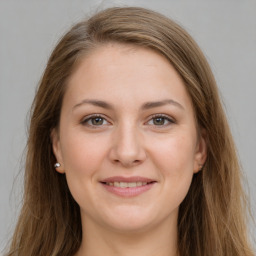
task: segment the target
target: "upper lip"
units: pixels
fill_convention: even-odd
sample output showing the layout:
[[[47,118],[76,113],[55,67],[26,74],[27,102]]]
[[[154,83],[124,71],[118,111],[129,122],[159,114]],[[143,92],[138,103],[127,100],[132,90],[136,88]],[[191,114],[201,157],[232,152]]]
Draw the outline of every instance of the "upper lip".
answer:
[[[126,183],[133,182],[147,182],[147,183],[151,182],[155,182],[155,180],[149,178],[138,176],[125,177],[121,176],[112,176],[114,177],[109,177],[105,179],[104,179],[100,181],[104,183],[117,182],[128,182]]]

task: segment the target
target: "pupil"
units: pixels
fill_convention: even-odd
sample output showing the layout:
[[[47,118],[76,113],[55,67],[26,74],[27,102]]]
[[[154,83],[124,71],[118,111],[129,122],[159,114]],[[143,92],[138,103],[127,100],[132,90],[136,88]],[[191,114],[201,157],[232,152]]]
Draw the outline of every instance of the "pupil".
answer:
[[[164,123],[164,118],[162,118],[158,117],[160,118],[155,118],[154,120],[154,124],[157,125],[163,125]]]
[[[103,123],[103,119],[99,117],[92,119],[93,126],[94,125],[101,125]]]

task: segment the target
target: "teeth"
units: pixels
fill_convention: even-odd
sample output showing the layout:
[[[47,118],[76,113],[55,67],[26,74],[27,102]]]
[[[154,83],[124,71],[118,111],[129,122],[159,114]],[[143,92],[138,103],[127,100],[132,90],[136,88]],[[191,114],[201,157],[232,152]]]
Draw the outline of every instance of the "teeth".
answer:
[[[109,185],[113,184],[112,187],[114,185],[116,187],[120,187],[120,183],[118,182],[114,182],[114,184],[112,183],[106,183]]]
[[[120,182],[120,187],[122,188],[126,188],[128,185],[128,183],[122,182]]]
[[[110,186],[125,188],[130,187],[128,188],[143,186],[147,184],[147,182],[107,182],[106,184]]]
[[[131,182],[133,183],[127,183],[128,185],[128,187],[136,187],[137,186],[136,182]]]

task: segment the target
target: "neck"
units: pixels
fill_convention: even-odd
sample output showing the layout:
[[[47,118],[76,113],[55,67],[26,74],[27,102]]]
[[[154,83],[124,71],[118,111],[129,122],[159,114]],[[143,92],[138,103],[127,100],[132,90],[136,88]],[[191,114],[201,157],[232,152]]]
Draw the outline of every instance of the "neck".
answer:
[[[109,256],[129,256],[127,255],[140,256],[144,255],[151,256],[155,256],[159,255],[164,256],[178,256],[177,249],[177,222],[170,219],[161,224],[157,225],[157,227],[151,227],[151,229],[146,229],[142,231],[122,232],[114,230],[110,230],[100,226],[95,227],[95,223],[88,221],[83,221],[83,237],[81,246],[76,256],[102,256],[100,255]]]

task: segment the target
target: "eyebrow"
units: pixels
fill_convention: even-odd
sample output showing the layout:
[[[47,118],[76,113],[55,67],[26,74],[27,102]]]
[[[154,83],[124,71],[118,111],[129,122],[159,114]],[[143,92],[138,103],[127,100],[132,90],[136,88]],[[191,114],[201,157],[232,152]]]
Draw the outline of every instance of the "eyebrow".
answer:
[[[78,107],[85,104],[89,104],[103,108],[108,109],[113,109],[113,106],[110,104],[104,101],[91,99],[85,99],[80,102],[81,103],[76,104],[73,108],[73,110]]]
[[[166,100],[148,102],[144,103],[141,107],[141,110],[147,110],[153,108],[160,107],[166,105],[173,105],[183,110],[184,110],[184,108],[181,104],[176,101],[172,99],[164,99]],[[114,109],[113,105],[101,100],[89,99],[85,99],[80,102],[73,107],[73,110],[78,107],[85,104],[89,104],[106,109],[112,110],[113,109]]]
[[[151,102],[147,102],[142,105],[141,109],[144,110],[150,109],[153,108],[160,107],[166,105],[173,105],[183,110],[184,110],[184,108],[181,104],[176,101],[172,99],[166,99],[166,100]]]

